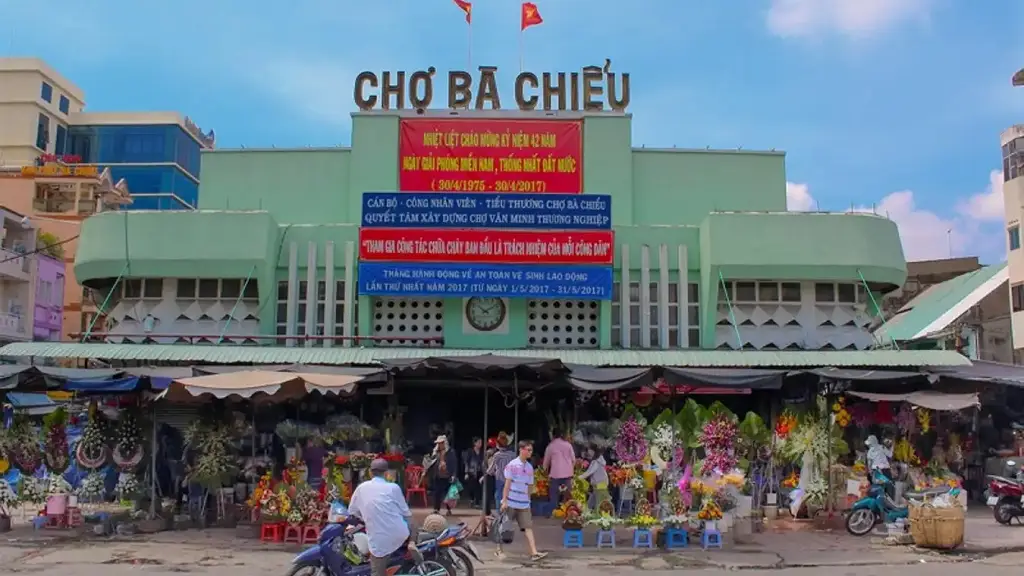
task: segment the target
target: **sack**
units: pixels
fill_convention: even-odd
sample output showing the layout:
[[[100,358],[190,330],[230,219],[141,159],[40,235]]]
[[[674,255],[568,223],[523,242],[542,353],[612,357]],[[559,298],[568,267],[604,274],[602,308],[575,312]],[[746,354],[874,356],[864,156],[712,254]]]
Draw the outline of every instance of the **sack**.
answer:
[[[494,520],[490,528],[491,539],[497,544],[511,544],[514,538],[515,530],[512,523],[508,518],[506,513],[500,513]]]

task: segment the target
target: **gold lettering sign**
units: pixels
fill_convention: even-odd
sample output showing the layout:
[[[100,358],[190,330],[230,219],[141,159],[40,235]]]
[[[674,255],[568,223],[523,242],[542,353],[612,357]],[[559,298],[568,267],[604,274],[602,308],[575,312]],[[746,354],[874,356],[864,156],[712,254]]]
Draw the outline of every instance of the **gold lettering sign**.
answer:
[[[544,73],[540,76],[530,72],[522,72],[515,79],[514,98],[517,109],[525,111],[544,110],[599,112],[606,110],[623,113],[630,104],[630,78],[628,73],[618,74],[611,71],[611,61],[606,58],[604,66],[586,66],[579,72]],[[386,71],[379,75],[366,70],[356,76],[353,93],[355,102],[360,110],[414,110],[422,112],[429,108],[433,100],[436,69],[432,67],[426,70],[411,73]],[[502,110],[497,78],[498,68],[491,66],[479,66],[477,82],[467,71],[450,71],[447,78],[448,94],[447,108],[455,110]]]
[[[59,164],[45,164],[42,166],[23,166],[20,173],[24,176],[49,177],[96,177],[99,173],[97,167],[93,166],[71,166]]]

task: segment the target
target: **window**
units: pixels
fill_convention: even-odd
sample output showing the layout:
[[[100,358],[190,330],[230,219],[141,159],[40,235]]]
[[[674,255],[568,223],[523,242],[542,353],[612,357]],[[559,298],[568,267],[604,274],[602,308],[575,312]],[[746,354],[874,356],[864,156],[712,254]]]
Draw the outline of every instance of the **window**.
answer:
[[[64,114],[68,114],[70,105],[69,99],[65,95],[61,95],[59,99],[59,111]]]
[[[335,281],[334,320],[334,336],[352,336],[358,333],[357,327],[358,321],[358,305],[353,302],[353,322],[352,333],[346,333],[344,326],[345,292],[345,284],[343,280]],[[277,294],[276,333],[282,336],[287,335],[287,315],[288,281],[279,281]],[[325,317],[327,289],[327,284],[323,280],[317,282],[316,293],[316,324],[313,334],[320,335],[325,335]],[[309,284],[305,281],[299,281],[296,305],[296,335],[305,335],[307,303],[307,296],[306,291]],[[314,346],[322,346],[322,340],[314,340]],[[284,340],[280,340],[277,344],[283,344]]]
[[[1011,287],[1011,303],[1013,312],[1017,312],[1024,311],[1024,284],[1018,284]]]
[[[1016,250],[1020,249],[1020,230],[1019,225],[1012,225],[1008,230],[1009,250]]]
[[[700,330],[699,283],[687,283],[686,307],[680,302],[679,285],[672,281],[668,286],[668,348],[700,348]],[[631,282],[629,290],[629,331],[629,348],[641,348],[641,321],[640,282]],[[654,348],[660,347],[660,316],[658,312],[658,282],[651,282],[648,287],[650,308],[649,312],[650,346]],[[611,335],[612,346],[622,346],[623,327],[621,321],[622,292],[620,283],[613,283]],[[680,325],[684,323],[686,332],[680,335]]]
[[[66,153],[67,137],[67,129],[62,125],[58,124],[56,128],[56,136],[54,154],[61,155]]]
[[[45,152],[49,141],[49,128],[50,120],[48,116],[44,114],[39,114],[37,129],[37,134],[36,147]]]
[[[1024,174],[1024,138],[1016,138],[1002,147],[1004,181],[1008,181],[1016,178]]]
[[[229,278],[227,279],[178,279],[175,294],[176,299],[220,299],[232,301],[238,299],[240,295],[242,300],[255,301],[259,300],[257,280],[250,278],[247,284],[245,279]],[[158,298],[162,296],[162,285],[158,294],[152,297]]]
[[[44,101],[48,102],[52,102],[53,90],[53,86],[46,82],[41,83],[41,97]]]
[[[123,299],[160,299],[163,295],[163,278],[148,278],[146,279],[128,279],[123,282]]]
[[[755,281],[726,281],[724,289],[719,283],[719,304],[723,304],[786,303],[801,303],[801,287],[799,282]]]

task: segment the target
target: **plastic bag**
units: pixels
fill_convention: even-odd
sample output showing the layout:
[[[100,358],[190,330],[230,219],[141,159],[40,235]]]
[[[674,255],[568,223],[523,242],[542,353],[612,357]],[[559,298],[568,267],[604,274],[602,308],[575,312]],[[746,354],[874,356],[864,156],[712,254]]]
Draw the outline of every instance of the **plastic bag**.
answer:
[[[491,539],[497,544],[511,544],[514,539],[515,530],[506,513],[503,512],[497,515],[490,528]]]

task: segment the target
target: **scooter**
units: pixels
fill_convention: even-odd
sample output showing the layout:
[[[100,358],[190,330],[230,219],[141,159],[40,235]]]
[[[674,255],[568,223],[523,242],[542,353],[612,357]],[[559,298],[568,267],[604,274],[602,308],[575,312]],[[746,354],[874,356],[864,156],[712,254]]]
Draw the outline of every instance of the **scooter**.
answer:
[[[1024,468],[1020,468],[1013,476],[998,476],[992,475],[988,476],[989,481],[987,504],[993,508],[993,514],[996,521],[1001,524],[1008,525],[1016,518],[1019,523],[1024,515]],[[1006,461],[1006,467],[1011,470],[1018,465],[1014,460]]]
[[[342,521],[328,524],[321,532],[318,542],[295,557],[287,576],[369,576],[371,572],[370,563],[365,561],[369,554],[366,534],[360,532],[362,525],[356,518],[349,517]],[[404,546],[395,551],[388,560],[388,576],[452,576],[455,572],[454,567],[439,558],[425,559],[424,554],[436,556],[436,540],[428,540],[413,546]]]
[[[872,474],[872,482],[867,495],[853,504],[846,518],[846,528],[849,533],[856,536],[862,536],[871,532],[879,522],[892,523],[899,519],[909,517],[909,509],[904,506],[898,506],[886,492],[886,487],[892,482],[886,476],[876,469]],[[935,488],[906,495],[919,497],[942,494],[949,491],[949,488]]]
[[[445,531],[435,537],[437,542],[436,553],[442,557],[446,557],[449,563],[455,567],[457,576],[474,576],[475,570],[473,560],[483,562],[475,547],[468,539],[471,531],[464,522],[447,527]]]

